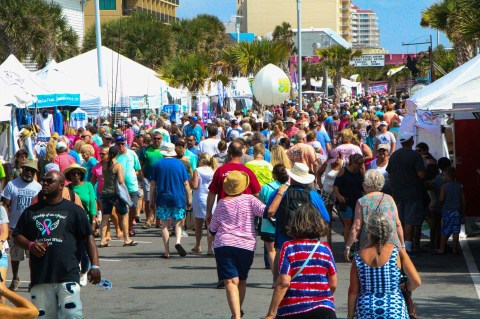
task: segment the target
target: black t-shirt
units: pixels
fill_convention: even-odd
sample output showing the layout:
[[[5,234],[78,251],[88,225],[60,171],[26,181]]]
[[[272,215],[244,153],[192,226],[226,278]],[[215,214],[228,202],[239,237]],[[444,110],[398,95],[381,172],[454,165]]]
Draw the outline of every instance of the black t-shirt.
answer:
[[[391,155],[388,165],[386,169],[389,175],[390,185],[394,198],[398,200],[423,200],[425,195],[425,189],[422,181],[417,174],[419,172],[425,172],[424,162],[422,156],[416,151],[409,149],[400,148]]]
[[[346,205],[354,210],[358,199],[362,197],[364,192],[363,185],[363,175],[360,170],[356,173],[351,172],[346,168],[344,168],[344,172],[342,176],[337,176],[334,182],[334,186],[337,186],[341,195],[346,198]]]
[[[79,282],[79,265],[84,239],[93,233],[87,218],[87,214],[81,207],[70,201],[64,199],[59,204],[51,205],[41,202],[27,208],[21,216],[13,233],[13,236],[22,235],[31,241],[46,242],[49,244],[45,255],[39,258],[30,253],[30,262],[31,282],[32,286],[37,284],[71,282]]]

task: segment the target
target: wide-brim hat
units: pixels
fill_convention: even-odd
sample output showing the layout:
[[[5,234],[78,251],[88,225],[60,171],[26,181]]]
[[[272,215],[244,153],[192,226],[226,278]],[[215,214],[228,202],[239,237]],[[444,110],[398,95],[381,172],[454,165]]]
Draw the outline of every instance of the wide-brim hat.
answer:
[[[27,159],[25,163],[20,167],[24,168],[22,167],[27,167],[33,169],[38,172],[39,171],[38,167],[38,163],[37,160],[33,159]]]
[[[72,170],[78,169],[79,170],[85,175],[87,171],[86,168],[85,168],[78,164],[73,164],[71,165],[63,171],[63,173],[66,177]]]
[[[223,184],[223,188],[226,194],[233,196],[233,195],[237,195],[243,193],[248,186],[250,182],[250,178],[248,174],[244,172],[240,171],[231,171],[225,178]]]
[[[312,183],[315,179],[314,175],[309,173],[309,170],[307,165],[302,163],[295,163],[292,169],[287,169],[287,172],[290,177],[291,178],[297,182],[304,185]]]
[[[175,150],[175,145],[172,143],[164,143],[160,152],[160,153],[166,157],[173,157],[177,156],[177,154]]]
[[[21,130],[20,134],[20,138],[23,140],[31,136],[32,135],[32,131],[26,128],[25,128]]]

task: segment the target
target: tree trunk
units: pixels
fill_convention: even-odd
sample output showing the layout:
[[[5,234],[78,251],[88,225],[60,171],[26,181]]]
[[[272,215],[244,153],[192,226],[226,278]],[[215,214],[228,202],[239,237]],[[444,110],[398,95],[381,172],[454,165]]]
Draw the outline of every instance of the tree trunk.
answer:
[[[466,40],[458,39],[454,39],[453,44],[454,42],[455,60],[455,67],[457,67],[465,63],[471,59],[473,58],[474,52],[473,46],[465,41]]]
[[[342,74],[337,69],[337,71],[333,78],[334,92],[334,100],[337,104],[340,101],[341,97],[341,84]]]

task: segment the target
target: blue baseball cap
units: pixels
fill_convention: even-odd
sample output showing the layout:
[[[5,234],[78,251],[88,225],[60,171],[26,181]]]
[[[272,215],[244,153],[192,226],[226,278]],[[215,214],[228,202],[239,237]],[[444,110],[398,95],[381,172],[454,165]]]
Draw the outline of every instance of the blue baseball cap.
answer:
[[[198,121],[198,118],[195,116],[191,116],[190,119],[192,121]]]
[[[123,136],[117,136],[115,139],[115,143],[119,142],[123,142],[125,141],[125,137]]]

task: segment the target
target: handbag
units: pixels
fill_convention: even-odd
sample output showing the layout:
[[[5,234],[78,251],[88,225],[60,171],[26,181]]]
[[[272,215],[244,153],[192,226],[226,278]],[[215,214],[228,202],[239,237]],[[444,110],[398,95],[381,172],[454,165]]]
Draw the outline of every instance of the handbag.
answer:
[[[295,274],[291,279],[292,280],[299,276],[312,257],[314,253],[317,249],[320,244],[320,240],[318,240],[316,244],[312,250],[308,257],[303,264],[299,270]]]
[[[125,183],[121,184],[120,184],[117,179],[116,184],[116,191],[121,200],[128,206],[131,207],[133,206],[133,202],[130,197],[128,189]]]
[[[412,297],[412,292],[407,290],[407,283],[408,279],[402,269],[401,271],[400,284],[404,286],[401,289],[402,295],[405,301],[405,302],[407,309],[408,314],[410,319],[417,319],[418,317],[416,313],[416,307]]]

